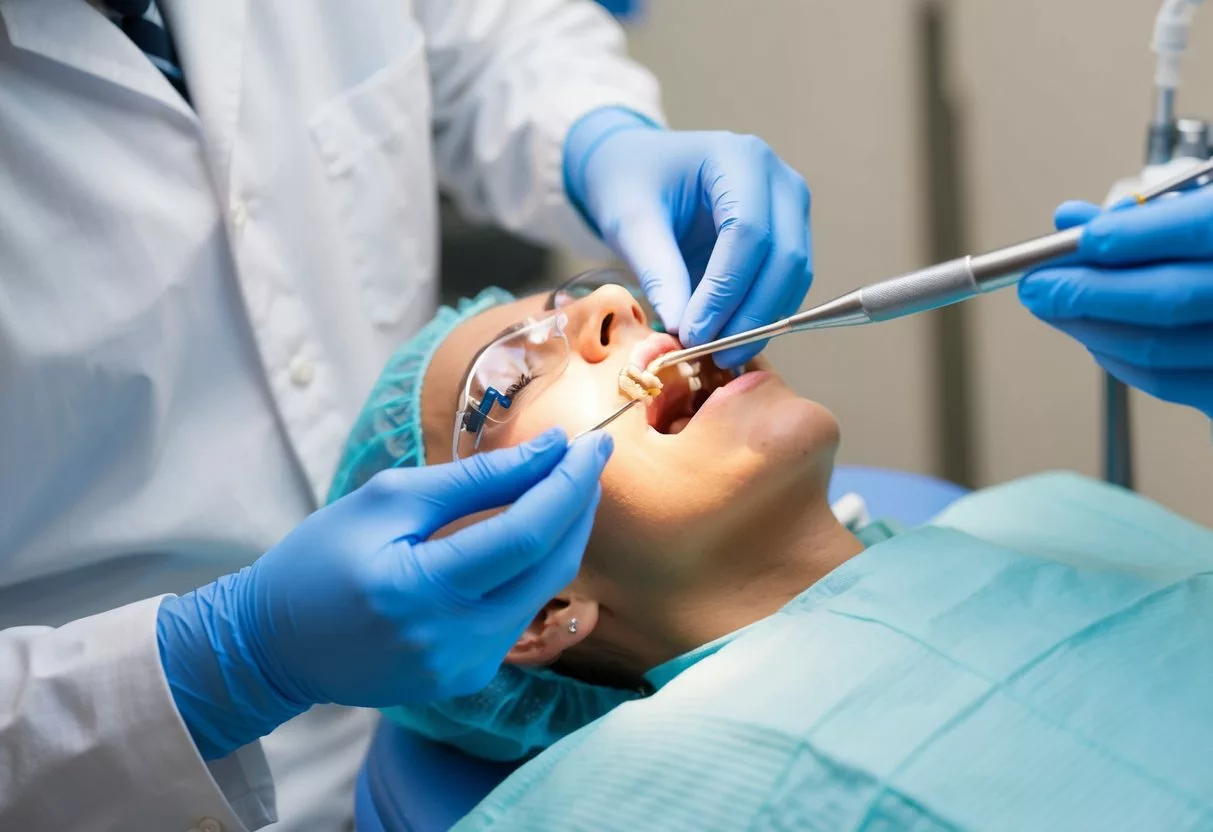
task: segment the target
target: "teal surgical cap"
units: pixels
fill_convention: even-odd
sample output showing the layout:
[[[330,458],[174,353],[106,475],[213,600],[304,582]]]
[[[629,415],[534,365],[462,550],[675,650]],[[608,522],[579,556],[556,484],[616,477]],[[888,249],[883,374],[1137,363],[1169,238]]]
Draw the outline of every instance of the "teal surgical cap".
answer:
[[[480,758],[505,761],[525,758],[600,717],[622,702],[639,697],[640,693],[590,685],[543,669],[524,669],[505,664],[486,688],[477,694],[431,703],[385,709],[387,717],[426,737],[451,745]],[[414,337],[400,346],[388,361],[357,418],[345,446],[328,498],[329,503],[360,487],[381,470],[396,467],[419,467],[426,464],[421,418],[421,395],[425,373],[439,346],[460,323],[488,309],[514,300],[507,291],[489,287],[471,299],[461,299],[455,307],[441,307],[433,319]]]
[[[426,464],[421,418],[421,398],[424,376],[433,357],[444,340],[461,323],[486,310],[513,300],[513,296],[504,290],[490,286],[471,299],[461,298],[455,307],[442,306],[429,323],[394,352],[374,385],[351,430],[328,495],[329,503],[365,484],[378,471],[396,467],[420,467]]]

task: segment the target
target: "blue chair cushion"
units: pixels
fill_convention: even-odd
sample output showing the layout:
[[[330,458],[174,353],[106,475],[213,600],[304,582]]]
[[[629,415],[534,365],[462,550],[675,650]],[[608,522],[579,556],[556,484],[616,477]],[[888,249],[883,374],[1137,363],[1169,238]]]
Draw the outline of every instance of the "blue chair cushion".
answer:
[[[885,469],[856,466],[838,466],[830,483],[829,496],[831,503],[848,493],[860,494],[867,506],[872,519],[893,520],[905,527],[914,527],[926,523],[958,499],[969,493],[967,489],[949,482],[924,475]]]
[[[481,760],[421,737],[387,720],[382,720],[369,751],[356,791],[356,829],[360,832],[434,832],[448,829],[522,763],[504,763]]]

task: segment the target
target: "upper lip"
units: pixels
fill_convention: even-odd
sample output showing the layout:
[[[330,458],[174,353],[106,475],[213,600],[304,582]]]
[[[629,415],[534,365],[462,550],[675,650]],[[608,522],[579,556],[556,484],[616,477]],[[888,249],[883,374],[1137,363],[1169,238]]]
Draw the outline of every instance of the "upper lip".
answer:
[[[653,333],[634,346],[631,357],[631,363],[644,370],[654,360],[660,356],[676,350],[681,349],[681,344],[671,335],[664,333]]]

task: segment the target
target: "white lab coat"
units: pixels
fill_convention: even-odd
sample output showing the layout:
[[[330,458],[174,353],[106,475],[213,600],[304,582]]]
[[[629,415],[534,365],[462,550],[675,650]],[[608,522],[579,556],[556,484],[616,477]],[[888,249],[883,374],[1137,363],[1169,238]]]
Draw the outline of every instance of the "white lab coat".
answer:
[[[177,716],[160,667],[155,632],[157,601],[245,565],[295,526],[323,497],[349,425],[391,348],[428,318],[436,301],[436,178],[470,212],[541,240],[592,248],[594,239],[564,199],[560,161],[563,138],[572,121],[595,107],[618,104],[660,119],[655,83],[625,56],[621,33],[593,3],[548,0],[159,0],[174,34],[194,106],[187,106],[129,40],[85,0],[0,0],[0,830],[242,830],[274,821],[274,779],[285,828],[337,828],[350,815],[351,783],[372,720],[369,713],[322,707],[224,760],[204,765]]]

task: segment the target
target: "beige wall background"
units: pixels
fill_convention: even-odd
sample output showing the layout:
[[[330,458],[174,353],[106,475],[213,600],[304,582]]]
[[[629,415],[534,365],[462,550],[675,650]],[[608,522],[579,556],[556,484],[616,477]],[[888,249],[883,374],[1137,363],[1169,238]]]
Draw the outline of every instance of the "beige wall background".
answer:
[[[1040,232],[1057,203],[1070,197],[1101,201],[1113,180],[1138,171],[1144,155],[1144,125],[1149,117],[1153,60],[1148,48],[1157,3],[1152,0],[956,0],[948,5],[955,24],[953,65],[969,131],[967,181],[975,246],[987,247]],[[1049,467],[1065,467],[1096,476],[1100,470],[1100,375],[1081,346],[1037,324],[1010,295],[972,304],[973,332],[981,374],[978,383],[978,446],[981,480],[991,483]],[[1213,449],[1209,421],[1198,413],[1134,393],[1133,410],[1139,490],[1182,513],[1213,526]],[[1179,99],[1181,112],[1213,118],[1213,9],[1205,8],[1199,17]]]
[[[819,301],[866,281],[923,265],[928,255],[917,17],[925,0],[754,0],[650,0],[644,21],[631,35],[632,52],[661,78],[670,122],[680,128],[724,129],[759,134],[807,178],[813,191],[817,276],[812,298]],[[944,4],[950,19],[952,93],[963,108],[964,167],[971,247],[991,247],[1047,230],[1054,205],[1067,198],[1101,199],[1113,180],[1140,168],[1152,65],[1148,45],[1155,0],[953,0]],[[1099,476],[1099,375],[1083,349],[1036,322],[1008,294],[969,304],[971,342],[975,355],[975,424],[977,477],[983,485],[1055,467]],[[844,427],[841,461],[939,473],[940,455],[932,429],[934,368],[927,320],[917,319],[858,330],[817,333],[776,341],[767,353],[797,389],[832,407]],[[1213,449],[1207,419],[1136,395],[1138,483],[1145,494],[1213,526]],[[1198,29],[1181,109],[1213,117],[1213,9],[1207,9]]]
[[[882,2],[878,15],[844,2],[724,2],[720,0],[657,0],[649,3],[646,21],[632,36],[632,52],[660,77],[671,124],[682,128],[723,129],[760,135],[808,180],[813,191],[816,276],[813,297],[823,299],[876,276],[890,274],[922,259],[922,236],[914,218],[922,208],[914,80],[913,2]],[[775,342],[766,352],[797,389],[831,407],[843,425],[842,461],[931,472],[936,458],[924,390],[931,380],[925,321],[909,320],[866,331],[821,332]],[[862,54],[847,45],[866,41],[871,47]]]

